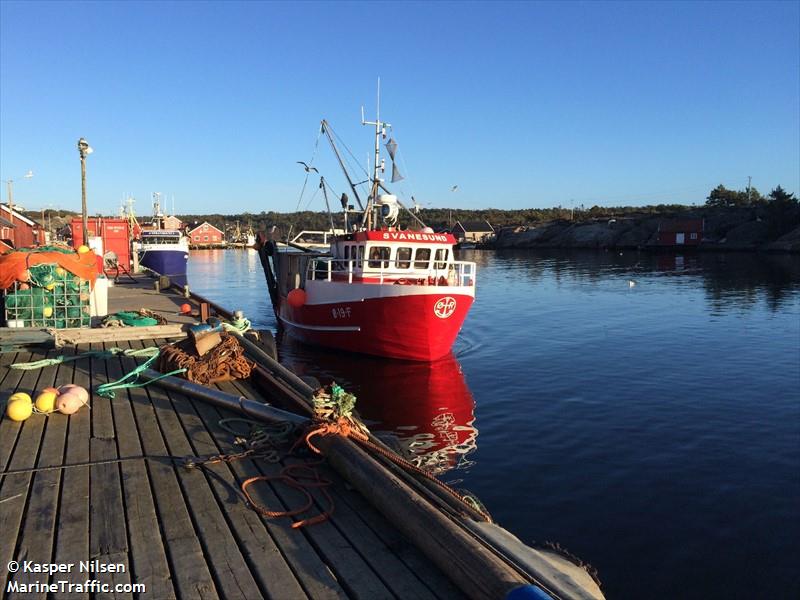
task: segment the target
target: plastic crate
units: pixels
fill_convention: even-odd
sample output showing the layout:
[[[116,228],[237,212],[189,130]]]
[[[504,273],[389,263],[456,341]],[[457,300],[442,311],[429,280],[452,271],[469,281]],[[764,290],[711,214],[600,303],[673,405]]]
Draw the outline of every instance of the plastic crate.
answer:
[[[91,323],[90,308],[90,286],[88,281],[83,280],[55,264],[40,264],[29,268],[29,282],[15,282],[11,288],[4,290],[3,312],[7,327],[64,328],[89,327]]]

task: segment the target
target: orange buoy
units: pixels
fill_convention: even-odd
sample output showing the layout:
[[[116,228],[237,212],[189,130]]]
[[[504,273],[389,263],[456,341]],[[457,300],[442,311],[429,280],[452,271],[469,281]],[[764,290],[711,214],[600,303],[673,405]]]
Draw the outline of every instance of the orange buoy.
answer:
[[[303,306],[306,301],[306,291],[300,288],[297,288],[290,291],[287,296],[287,300],[290,306],[294,308],[298,308]]]
[[[191,312],[191,306],[187,303],[185,303],[180,306],[180,313],[184,315],[192,313]]]

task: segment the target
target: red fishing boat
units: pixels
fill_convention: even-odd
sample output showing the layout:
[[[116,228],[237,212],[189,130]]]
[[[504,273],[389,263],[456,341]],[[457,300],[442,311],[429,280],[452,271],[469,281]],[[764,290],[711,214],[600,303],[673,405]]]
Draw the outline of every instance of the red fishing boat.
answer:
[[[454,260],[455,237],[448,233],[437,233],[428,227],[387,188],[381,178],[385,164],[380,155],[382,141],[390,124],[381,121],[367,122],[362,120],[362,124],[375,126],[375,148],[374,171],[364,184],[369,183],[366,202],[362,203],[358,187],[346,170],[328,123],[322,120],[322,129],[339,161],[359,208],[350,205],[346,193],[341,198],[344,226],[331,240],[326,251],[291,243],[281,244],[262,235],[257,245],[266,276],[273,307],[279,323],[291,335],[307,343],[374,355],[418,361],[433,361],[449,353],[475,297],[476,275],[475,263]],[[391,139],[385,144],[392,161],[393,182],[400,178],[394,163],[396,143]],[[323,176],[319,184],[328,205],[327,184]],[[411,224],[403,227],[400,210]],[[307,173],[314,168],[304,164]],[[335,230],[331,214],[331,231]]]

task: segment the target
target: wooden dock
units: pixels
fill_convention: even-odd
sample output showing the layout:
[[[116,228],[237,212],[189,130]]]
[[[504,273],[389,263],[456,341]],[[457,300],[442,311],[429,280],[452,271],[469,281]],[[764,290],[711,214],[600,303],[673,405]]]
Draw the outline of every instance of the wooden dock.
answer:
[[[446,598],[463,597],[457,588],[338,476],[331,468],[317,467],[334,483],[329,489],[336,507],[329,522],[292,530],[290,518],[268,519],[249,509],[239,494],[239,482],[256,475],[278,476],[286,461],[245,460],[186,470],[180,458],[240,451],[231,434],[220,427],[220,419],[239,416],[153,386],[119,392],[113,401],[93,394],[91,407],[72,415],[35,415],[23,423],[0,420],[0,471],[24,471],[3,476],[0,485],[0,566],[12,560],[74,565],[71,573],[43,574],[10,573],[0,567],[0,583],[6,591],[8,578],[21,583],[96,580],[107,583],[143,583],[145,592],[109,594],[116,597],[181,598]],[[120,377],[135,367],[135,359],[83,360],[31,371],[10,370],[10,363],[44,359],[41,353],[18,352],[0,355],[0,384],[4,392],[27,391],[73,382],[95,390],[98,385]],[[250,487],[258,501],[274,510],[287,510],[304,504],[304,495],[278,482]],[[124,565],[123,573],[78,573],[80,560]],[[219,385],[220,389],[254,398],[257,393],[240,382]],[[90,462],[100,464],[26,473],[30,469]],[[328,504],[317,490],[312,515]],[[52,597],[87,597],[91,594],[56,593]],[[123,345],[135,348],[151,342],[131,342]],[[167,457],[142,460],[140,456]]]
[[[420,598],[503,597],[479,588],[465,595],[463,582],[454,584],[454,573],[473,564],[471,557],[453,556],[453,570],[446,568],[449,561],[431,561],[418,544],[374,507],[367,498],[326,463],[315,468],[332,484],[325,489],[309,488],[314,504],[308,512],[292,517],[269,518],[250,508],[241,492],[242,481],[259,476],[275,477],[247,488],[256,502],[276,512],[302,507],[307,496],[279,480],[283,467],[306,461],[280,452],[277,462],[251,458],[192,467],[186,463],[242,450],[221,420],[243,416],[155,385],[118,390],[113,400],[96,394],[99,385],[122,378],[143,361],[122,355],[107,359],[91,357],[31,370],[10,369],[10,365],[113,347],[132,350],[169,343],[167,339],[119,340],[60,348],[17,347],[0,355],[0,403],[17,390],[34,395],[46,387],[75,383],[91,390],[91,404],[71,416],[35,414],[21,424],[0,416],[0,598],[242,598]],[[177,314],[184,299],[178,292],[157,293],[149,279],[141,278],[135,283],[113,287],[108,311],[148,309],[164,314],[172,324],[193,320]],[[243,380],[216,385],[217,390],[269,403],[268,394]],[[294,529],[291,524],[329,509],[328,492],[335,507],[329,521]],[[516,575],[493,589],[506,589],[528,580]],[[418,502],[409,515],[433,509]]]

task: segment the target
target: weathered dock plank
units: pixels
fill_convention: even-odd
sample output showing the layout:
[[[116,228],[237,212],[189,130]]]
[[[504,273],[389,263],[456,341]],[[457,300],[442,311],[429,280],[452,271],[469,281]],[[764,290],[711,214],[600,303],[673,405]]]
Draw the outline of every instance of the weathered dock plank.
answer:
[[[173,464],[169,461],[159,460],[147,460],[147,468],[151,482],[150,490],[142,490],[138,493],[151,493],[154,499],[160,528],[170,570],[171,579],[178,597],[212,599],[218,597],[217,589],[207,564],[202,547],[198,540],[189,511],[185,503]],[[146,390],[141,388],[130,388],[129,393],[141,445],[145,455],[166,457],[168,453],[154,409]],[[133,347],[143,347],[139,343]]]
[[[154,598],[167,599],[176,597],[170,574],[167,556],[163,543],[147,468],[144,460],[131,460],[120,463],[123,487],[123,499],[130,546],[131,580],[146,586],[147,593]],[[132,407],[132,398],[127,390],[119,390],[111,403],[114,420],[119,458],[142,457],[143,452]],[[108,360],[107,371],[109,379],[116,381],[120,379],[137,365],[129,358],[123,363],[119,358]],[[105,343],[105,349],[109,350],[114,344]]]
[[[18,353],[6,353],[0,354],[4,361],[0,368],[3,372],[2,386],[3,393],[1,397],[3,409],[0,419],[0,470],[5,470],[22,426],[8,418],[5,412],[5,403],[16,390],[24,374],[22,370],[12,370],[7,366],[15,362],[29,362],[32,356],[28,351]]]
[[[102,464],[102,461],[114,461],[118,456],[111,400],[97,395],[98,386],[109,381],[106,361],[95,357],[91,359],[92,379],[92,436],[90,442],[90,454],[92,462],[101,462],[90,468],[90,558],[104,564],[124,564],[124,571],[111,573],[104,577],[104,581],[112,585],[130,583],[130,564],[128,558],[128,544],[120,467],[115,461]],[[110,592],[107,597],[120,598],[130,598],[133,594]],[[103,350],[103,344],[90,344],[90,350]]]
[[[300,598],[306,595],[257,514],[246,506],[238,493],[236,477],[227,463],[215,463],[203,467],[216,500],[223,508],[234,535],[244,557],[263,594],[270,597],[283,597]],[[192,454],[199,456],[212,456],[223,452],[208,429],[199,409],[191,400],[180,394],[168,393],[169,397],[191,445]],[[210,420],[218,421],[219,415],[211,415]]]
[[[15,551],[16,558],[41,563],[48,563],[52,561],[54,536],[59,503],[62,474],[61,470],[49,470],[34,473],[30,496],[25,509],[25,516]],[[68,420],[64,415],[56,413],[49,415],[37,415],[33,418],[43,421],[45,429],[36,466],[38,468],[58,466],[62,464],[66,439]],[[74,363],[66,363],[59,366],[50,366],[41,370],[37,383],[36,394],[46,387],[55,387],[72,382],[74,367]],[[29,573],[21,570],[14,579],[21,584],[49,581],[48,575]],[[25,598],[44,598],[47,592],[39,591],[19,595]],[[21,475],[10,475],[6,477],[21,477]],[[59,575],[52,580],[61,579]]]
[[[27,505],[32,478],[32,472],[5,476],[0,483],[0,533],[0,565],[5,566],[9,561],[18,559],[14,552],[17,539]],[[44,418],[32,418],[22,422],[15,422],[5,418],[2,423],[5,430],[3,434],[9,433],[18,438],[7,463],[7,470],[29,470],[35,467],[44,428]],[[40,372],[36,370],[24,371],[15,389],[30,393],[36,390]],[[9,576],[7,568],[0,568],[0,589],[4,590]]]
[[[280,598],[283,585],[289,585],[287,591],[297,591],[298,584],[310,598],[331,599],[348,597],[328,566],[320,557],[304,535],[291,528],[291,522],[287,519],[269,519],[247,509],[252,515],[256,516],[267,537],[262,537],[264,541],[271,538],[271,544],[277,551],[270,549],[270,563],[279,559],[286,562],[286,567],[280,570],[280,579],[269,583],[268,591],[271,597]],[[233,444],[232,436],[219,425],[220,419],[241,416],[225,411],[219,411],[214,407],[198,401],[194,406],[213,436],[220,451],[226,453],[237,452],[241,449]],[[255,486],[250,489],[251,496],[263,506],[274,507],[276,511],[286,509],[269,485]],[[243,460],[230,463],[229,468],[236,478],[238,485],[247,478],[263,474],[254,461]],[[267,574],[259,571],[262,578]],[[259,535],[261,530],[254,529]]]
[[[68,468],[64,470],[56,533],[54,563],[66,564],[89,559],[90,468],[86,466]],[[92,418],[91,405],[94,399],[90,399],[90,407],[82,409],[68,417],[68,429],[64,464],[71,465],[87,463],[90,459],[91,420]],[[91,391],[91,362],[85,359],[74,362],[73,383]],[[85,599],[89,597],[88,591],[77,592],[66,589],[53,593],[54,598],[72,598]],[[71,584],[80,584],[86,581],[85,575],[77,570],[64,574],[63,580]]]
[[[235,541],[202,471],[179,468],[178,477],[189,510],[220,593],[224,598],[240,598],[244,600],[259,596],[260,592]],[[173,456],[185,456],[195,454],[166,393],[162,388],[151,386],[147,390],[151,400],[169,452]]]

